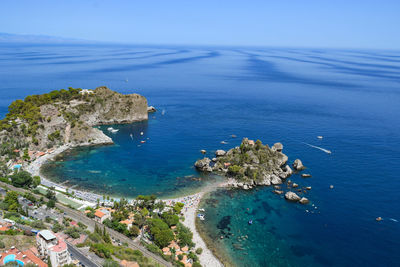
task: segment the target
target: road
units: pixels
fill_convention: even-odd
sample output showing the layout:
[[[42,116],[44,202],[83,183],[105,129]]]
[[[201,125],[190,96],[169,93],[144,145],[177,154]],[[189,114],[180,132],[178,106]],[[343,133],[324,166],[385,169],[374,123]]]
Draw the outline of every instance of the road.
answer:
[[[73,258],[78,259],[82,265],[83,264],[86,267],[98,267],[102,265],[97,265],[96,263],[89,259],[75,247],[67,242],[68,249],[71,254],[72,254]]]
[[[76,221],[79,221],[83,223],[88,226],[88,228],[93,230],[97,224],[102,230],[104,226],[110,236],[115,239],[119,239],[122,243],[126,242],[130,248],[141,251],[144,256],[151,258],[156,262],[164,266],[170,267],[174,266],[169,262],[165,261],[164,259],[157,255],[149,251],[143,246],[138,242],[134,241],[126,236],[100,223],[99,223],[92,219],[87,217],[84,213],[74,210],[57,202],[56,207],[64,211],[65,215],[66,215]],[[3,183],[5,182],[0,182],[0,185],[8,187],[11,190],[21,193],[31,193],[38,198],[43,197],[33,193],[29,190],[24,189],[15,187],[9,184]],[[47,201],[46,197],[43,198]]]

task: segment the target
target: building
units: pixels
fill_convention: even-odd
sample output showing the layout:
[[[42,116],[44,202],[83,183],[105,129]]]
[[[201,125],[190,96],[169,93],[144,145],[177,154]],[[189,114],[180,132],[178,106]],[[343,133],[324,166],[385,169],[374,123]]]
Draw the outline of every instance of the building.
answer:
[[[89,94],[87,95],[91,94],[94,94],[94,91],[90,89],[83,89],[79,92],[81,95],[84,95]]]
[[[41,230],[36,236],[36,240],[38,248],[38,251],[41,256],[45,258],[49,257],[51,262],[52,266],[56,267],[57,266],[62,266],[71,263],[71,259],[68,250],[67,245],[63,238],[59,236],[48,230]]]
[[[20,251],[16,248],[15,247],[11,247],[11,249],[7,250],[4,252],[0,254],[0,265],[5,265],[5,264],[14,262],[20,266],[22,266],[28,264],[33,264],[40,267],[45,267],[49,266],[34,254],[36,254],[34,250],[34,247],[33,249],[29,249],[25,251]]]
[[[100,208],[102,209],[97,209],[94,215],[95,215],[94,219],[98,222],[103,223],[104,220],[111,218],[111,211],[105,208]]]

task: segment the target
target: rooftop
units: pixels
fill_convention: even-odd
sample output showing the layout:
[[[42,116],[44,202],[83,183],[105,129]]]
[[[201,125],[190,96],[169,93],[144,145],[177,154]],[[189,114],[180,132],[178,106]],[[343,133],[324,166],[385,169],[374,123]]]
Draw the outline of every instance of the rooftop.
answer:
[[[40,235],[47,241],[51,240],[56,239],[56,237],[51,231],[47,230],[43,230],[38,233]]]

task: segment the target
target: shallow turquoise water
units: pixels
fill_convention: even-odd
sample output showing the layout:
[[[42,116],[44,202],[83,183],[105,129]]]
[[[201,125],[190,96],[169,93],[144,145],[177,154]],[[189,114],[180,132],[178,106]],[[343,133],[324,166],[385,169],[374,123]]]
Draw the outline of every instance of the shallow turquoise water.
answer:
[[[396,51],[367,51],[347,50],[251,48],[96,46],[4,46],[0,47],[1,92],[0,109],[3,115],[10,101],[34,93],[43,93],[55,89],[71,87],[91,88],[104,85],[123,93],[137,92],[147,97],[150,103],[160,110],[151,116],[148,122],[117,126],[121,130],[112,137],[116,144],[111,146],[76,149],[65,155],[63,161],[57,161],[48,166],[46,174],[60,181],[69,181],[82,187],[113,195],[128,196],[151,193],[167,196],[191,192],[215,178],[199,176],[192,167],[195,160],[201,157],[200,150],[205,148],[211,156],[216,149],[226,149],[239,144],[242,137],[259,138],[265,143],[282,142],[290,161],[300,157],[313,177],[306,180],[295,175],[291,179],[303,186],[313,186],[307,196],[313,204],[303,206],[289,203],[266,188],[245,192],[230,192],[218,191],[205,201],[206,214],[205,229],[210,237],[240,266],[396,266],[400,260],[398,249],[400,245],[399,206],[400,140],[400,53]],[[238,234],[239,230],[249,236],[243,243],[244,250],[238,248],[234,237],[219,238],[221,234]],[[303,142],[333,150],[331,155],[307,146]],[[315,204],[319,213],[305,212],[312,209]],[[256,222],[250,227],[246,222],[251,218]],[[374,221],[379,216],[385,219],[381,222]],[[229,138],[231,134],[238,135],[236,139]],[[318,134],[325,137],[321,140],[317,139]],[[228,141],[226,145],[219,144],[223,140]],[[145,137],[146,143],[138,146]]]

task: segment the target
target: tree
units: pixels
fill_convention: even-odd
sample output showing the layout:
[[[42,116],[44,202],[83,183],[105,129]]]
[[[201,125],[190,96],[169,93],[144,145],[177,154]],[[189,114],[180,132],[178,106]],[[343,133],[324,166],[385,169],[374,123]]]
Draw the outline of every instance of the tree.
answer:
[[[18,211],[18,210],[20,206],[18,202],[18,193],[14,191],[8,191],[6,194],[4,201],[7,205],[7,210],[10,211]]]
[[[148,209],[147,208],[143,208],[141,211],[141,215],[144,217],[148,215],[149,213]]]
[[[134,225],[132,225],[129,230],[129,235],[133,237],[135,237],[139,235],[140,231],[138,227]]]
[[[170,227],[177,224],[179,221],[179,217],[177,215],[168,213],[166,212],[165,211],[162,215],[163,220],[167,223],[169,227]]]
[[[166,247],[174,238],[173,232],[169,229],[164,229],[166,230],[161,230],[154,235],[155,243],[161,248]]]
[[[109,234],[106,230],[105,226],[104,225],[103,232],[103,239],[105,243],[111,243],[111,239]]]
[[[185,246],[186,245],[190,247],[192,247],[194,244],[192,240],[193,236],[193,234],[189,228],[180,223],[177,226],[177,232],[178,230],[177,238],[179,239],[179,243],[181,246]]]
[[[56,194],[54,190],[54,187],[50,187],[47,191],[46,196],[49,200],[56,200]]]
[[[180,202],[178,202],[174,205],[173,210],[174,210],[176,214],[180,214],[181,211],[184,206],[184,204]]]
[[[50,199],[47,203],[46,206],[47,204],[47,208],[54,208],[56,203],[54,199]]]
[[[35,189],[39,184],[40,186],[41,180],[40,176],[34,176],[33,179],[33,185],[32,185]]]
[[[24,151],[23,158],[25,160],[30,160],[30,158],[29,153],[27,147]]]
[[[33,180],[31,175],[29,172],[25,171],[18,171],[18,172],[11,176],[12,181],[12,185],[16,187],[28,187],[32,184]]]

